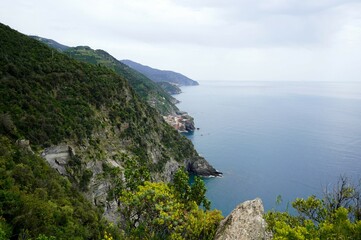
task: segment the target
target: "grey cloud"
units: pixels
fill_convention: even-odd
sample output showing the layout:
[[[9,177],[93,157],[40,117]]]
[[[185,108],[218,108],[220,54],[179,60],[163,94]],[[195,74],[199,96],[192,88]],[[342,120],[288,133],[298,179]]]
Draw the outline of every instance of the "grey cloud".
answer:
[[[361,8],[355,1],[346,1],[336,0],[326,1],[322,0],[316,1],[312,0],[298,1],[300,0],[278,1],[262,1],[258,0],[252,1],[223,1],[205,0],[203,1],[175,1],[175,3],[184,7],[198,10],[203,9],[212,9],[213,13],[214,23],[204,24],[200,24],[195,21],[184,21],[159,23],[146,20],[130,25],[125,24],[114,30],[130,38],[138,41],[142,41],[152,44],[184,44],[226,48],[269,47],[280,47],[284,46],[305,47],[315,45],[325,45],[333,35],[342,28],[344,22],[343,17],[348,9],[354,8],[355,6]],[[108,29],[112,31],[112,25]]]
[[[324,78],[346,74],[350,78],[360,76],[358,60],[361,53],[361,2],[354,0],[198,0],[160,0],[155,2],[146,0],[128,1],[111,0],[101,1],[92,0],[84,1],[65,0],[61,1],[33,0],[1,0],[0,5],[0,21],[26,34],[35,34],[54,39],[66,45],[89,45],[94,48],[101,48],[120,58],[132,58],[146,64],[161,68],[177,70],[177,66],[182,66],[182,72],[203,79],[214,79],[224,77],[231,79],[309,79],[314,76]]]

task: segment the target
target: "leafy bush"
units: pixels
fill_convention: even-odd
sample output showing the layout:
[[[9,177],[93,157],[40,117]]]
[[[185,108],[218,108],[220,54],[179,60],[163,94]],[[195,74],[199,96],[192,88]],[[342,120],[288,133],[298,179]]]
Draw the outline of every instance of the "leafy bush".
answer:
[[[331,191],[327,190],[322,199],[312,196],[306,199],[297,199],[291,204],[297,211],[297,215],[292,215],[287,212],[282,212],[270,211],[265,216],[269,228],[272,232],[275,239],[352,239],[354,240],[361,239],[361,217],[360,213],[361,199],[361,192],[360,186],[353,186],[346,177],[340,177],[339,181]]]
[[[133,184],[129,184],[133,188],[126,188],[122,193],[120,200],[122,204],[121,211],[124,220],[124,225],[125,235],[131,239],[213,239],[219,222],[222,218],[220,211],[216,210],[203,210],[198,206],[203,202],[210,202],[205,200],[205,188],[203,183],[200,179],[191,186],[189,186],[187,174],[182,170],[178,170],[174,183],[170,184],[159,182],[140,181],[138,186],[135,190]],[[199,191],[197,196],[195,191]]]

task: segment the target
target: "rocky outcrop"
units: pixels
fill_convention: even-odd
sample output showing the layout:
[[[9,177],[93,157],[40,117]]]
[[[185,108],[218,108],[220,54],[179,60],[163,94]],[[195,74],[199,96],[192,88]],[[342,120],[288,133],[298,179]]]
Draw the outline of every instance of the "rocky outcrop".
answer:
[[[17,145],[21,148],[33,154],[34,154],[30,145],[30,141],[25,139],[18,139],[16,142]]]
[[[222,172],[217,171],[217,170],[208,163],[203,157],[197,156],[186,160],[186,170],[190,173],[198,176],[207,177],[213,177],[222,176]]]
[[[109,159],[102,161],[97,161],[97,160],[85,162],[80,162],[81,149],[77,149],[77,151],[80,155],[76,155],[75,148],[65,143],[52,146],[44,150],[41,155],[48,163],[53,168],[57,170],[61,175],[69,177],[83,192],[84,196],[96,206],[103,209],[103,216],[108,220],[112,222],[117,222],[119,219],[119,214],[117,213],[118,205],[115,199],[108,199],[108,193],[112,188],[114,184],[109,177],[104,177],[104,164],[108,166],[108,168],[122,168],[118,163],[113,160]],[[82,184],[82,179],[85,173],[89,173],[89,178],[87,184]],[[77,167],[72,166],[76,163]],[[123,177],[120,173],[119,178]]]
[[[160,178],[158,179],[162,179],[167,182],[173,181],[172,180],[174,175],[181,166],[180,163],[177,162],[173,160],[171,160],[167,162],[164,168],[164,170],[162,174],[163,175],[162,178]]]
[[[272,239],[271,234],[266,231],[266,223],[263,218],[264,210],[263,205],[261,199],[257,198],[256,199],[244,202],[236,207],[225,219],[221,221],[216,233],[215,240],[256,240],[260,239],[265,240]]]
[[[122,156],[122,151],[109,145],[110,141],[108,140],[107,145],[101,146],[97,146],[101,149],[107,149],[103,152],[103,156],[98,154],[98,150],[89,145],[87,146],[78,146],[75,144],[64,143],[46,148],[41,155],[48,162],[50,166],[58,171],[61,175],[69,177],[82,191],[86,198],[96,206],[103,209],[103,214],[105,218],[112,222],[119,222],[119,215],[117,211],[119,202],[115,199],[109,197],[109,192],[117,185],[116,178],[124,179],[121,173],[123,169],[122,164],[122,160],[116,158],[112,159],[112,156]],[[221,173],[216,170],[202,157],[196,156],[188,159],[182,162],[178,162],[173,159],[169,159],[166,163],[163,172],[153,173],[153,177],[159,181],[163,180],[168,182],[172,180],[174,174],[179,168],[184,166],[190,173],[204,177],[221,176]],[[109,170],[119,168],[119,174],[115,177],[109,174]],[[95,135],[104,139],[106,136],[100,135],[106,133],[102,132]],[[18,143],[27,146],[27,143],[20,142]],[[86,181],[83,179],[89,179]]]
[[[65,144],[60,144],[62,145],[53,146],[45,149],[43,153],[41,154],[43,158],[47,159],[46,160],[52,168],[56,169],[62,176],[67,175],[67,171],[66,168],[67,164],[71,157],[75,155],[73,148]]]

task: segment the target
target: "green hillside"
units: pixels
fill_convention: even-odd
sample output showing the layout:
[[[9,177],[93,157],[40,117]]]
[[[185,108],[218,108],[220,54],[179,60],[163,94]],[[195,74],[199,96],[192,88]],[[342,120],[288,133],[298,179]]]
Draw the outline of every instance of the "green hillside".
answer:
[[[74,188],[69,180],[61,176],[53,169],[41,158],[31,153],[31,151],[15,144],[8,138],[4,136],[0,136],[0,240],[10,239],[29,239],[41,236],[52,236],[58,239],[101,239],[104,231],[109,231],[116,235],[114,231],[108,227],[106,223],[102,218],[100,209],[96,208],[87,200]],[[48,238],[41,238],[44,240]]]
[[[169,181],[180,166],[198,175],[216,175],[220,174],[198,155],[190,141],[164,122],[157,110],[147,105],[130,86],[127,79],[107,67],[80,62],[62,53],[55,51],[44,44],[0,24],[0,211],[0,238],[7,239],[11,234],[13,239],[49,239],[39,234],[54,236],[58,239],[102,239],[106,231],[110,233],[115,230],[105,224],[105,219],[117,224],[125,214],[119,212],[119,205],[133,204],[133,196],[142,181]],[[186,202],[182,205],[176,204],[180,211],[198,215],[198,207],[188,208]],[[170,193],[169,204],[184,201],[172,199],[177,195],[164,182],[160,186]],[[133,229],[124,232],[129,239],[133,239]],[[213,232],[218,220],[212,220],[210,226]],[[149,183],[150,191],[160,185]],[[160,221],[160,229],[170,224]],[[150,235],[154,233],[151,226],[147,231]],[[126,230],[123,225],[115,228]],[[143,226],[148,226],[149,222],[142,222]],[[166,233],[173,234],[173,228]],[[201,229],[208,226],[203,224]],[[89,204],[85,199],[94,204]],[[205,217],[209,216],[200,212]]]
[[[94,64],[98,64],[102,66],[105,66],[113,70],[118,74],[128,81],[137,94],[150,105],[157,109],[162,115],[166,115],[174,113],[178,111],[178,108],[174,105],[177,101],[160,87],[142,74],[136,71],[124,64],[119,61],[106,52],[102,50],[94,50],[88,47],[77,47],[73,48],[66,49],[66,54],[78,60],[89,63]]]
[[[67,140],[80,144],[91,144],[95,137],[94,133],[108,127],[112,128],[108,134],[120,137],[128,141],[123,147],[145,160],[150,160],[146,149],[152,148],[156,145],[160,152],[157,160],[149,161],[161,166],[160,162],[165,162],[171,157],[180,160],[185,157],[195,156],[196,152],[188,140],[169,127],[155,111],[142,102],[128,85],[128,81],[105,67],[81,63],[63,54],[53,51],[45,45],[18,33],[2,25],[0,42],[1,50],[1,62],[0,111],[5,122],[9,121],[12,127],[6,126],[4,131],[15,139],[20,137],[29,139],[32,144],[44,147]]]

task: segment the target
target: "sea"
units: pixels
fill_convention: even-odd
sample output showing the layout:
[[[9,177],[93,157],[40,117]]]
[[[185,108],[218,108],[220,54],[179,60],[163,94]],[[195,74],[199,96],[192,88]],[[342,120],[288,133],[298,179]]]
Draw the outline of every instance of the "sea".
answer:
[[[215,168],[223,173],[223,178],[206,178],[207,196],[211,201],[212,207],[221,210],[225,217],[240,203],[258,197],[262,199],[265,210],[293,211],[289,204],[297,198],[305,198],[311,195],[321,197],[326,189],[331,189],[340,176],[345,176],[355,183],[361,178],[361,82],[320,82],[312,81],[302,82],[282,81],[278,82],[224,81],[203,81],[199,86],[183,87],[183,92],[175,97],[182,102],[177,106],[194,117],[197,130],[186,136],[192,141],[200,155],[206,158]],[[277,198],[283,200],[277,203]]]

